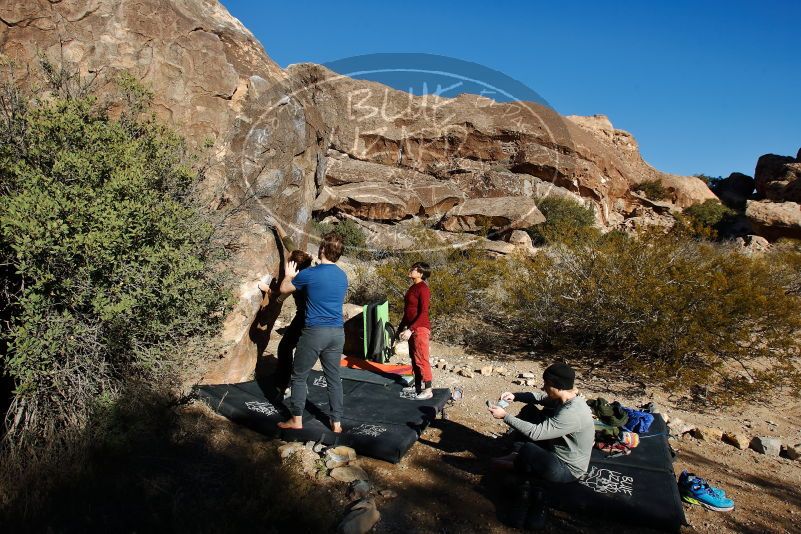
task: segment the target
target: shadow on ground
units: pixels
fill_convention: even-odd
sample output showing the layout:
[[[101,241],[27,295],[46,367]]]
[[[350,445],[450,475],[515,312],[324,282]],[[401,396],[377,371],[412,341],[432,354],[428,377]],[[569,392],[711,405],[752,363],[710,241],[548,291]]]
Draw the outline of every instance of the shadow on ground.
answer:
[[[58,461],[28,472],[18,480],[3,479],[5,500],[0,511],[0,522],[6,532],[326,532],[334,530],[340,514],[332,508],[332,500],[325,490],[297,473],[296,469],[282,467],[274,442],[220,418],[199,402],[176,408],[165,398],[136,399],[123,397],[124,401],[90,427],[91,435],[86,436]]]

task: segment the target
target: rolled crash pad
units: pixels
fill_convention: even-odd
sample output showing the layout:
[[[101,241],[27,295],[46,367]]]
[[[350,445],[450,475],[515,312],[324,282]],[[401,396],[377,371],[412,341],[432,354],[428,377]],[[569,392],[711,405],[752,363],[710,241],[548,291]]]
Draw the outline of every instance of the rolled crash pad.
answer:
[[[287,441],[315,441],[330,445],[349,445],[359,454],[397,463],[418,438],[423,429],[440,413],[450,396],[449,389],[434,389],[434,398],[427,400],[416,400],[413,393],[404,392],[402,384],[389,380],[377,381],[374,373],[352,369],[342,378],[344,398],[343,432],[339,435],[331,432],[328,425],[328,399],[326,379],[321,372],[311,371],[307,381],[308,393],[302,430],[280,430],[276,424],[289,416],[284,402],[268,400],[270,387],[255,381],[236,384],[204,385],[196,388],[198,396],[217,412],[240,424],[266,435],[278,437]]]

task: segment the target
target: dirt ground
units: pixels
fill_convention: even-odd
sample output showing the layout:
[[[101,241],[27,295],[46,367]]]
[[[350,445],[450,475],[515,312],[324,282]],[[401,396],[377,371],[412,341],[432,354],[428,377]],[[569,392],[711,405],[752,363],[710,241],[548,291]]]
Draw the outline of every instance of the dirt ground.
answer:
[[[434,369],[435,387],[463,388],[463,399],[446,407],[446,419],[439,419],[427,429],[405,457],[397,465],[360,456],[357,462],[368,472],[376,489],[393,489],[398,496],[389,499],[376,497],[382,518],[373,531],[380,534],[411,533],[503,533],[516,531],[503,523],[503,511],[508,492],[508,480],[490,469],[490,458],[508,453],[499,437],[506,429],[505,423],[491,418],[484,401],[497,398],[504,391],[524,391],[536,388],[513,384],[520,373],[529,372],[538,377],[554,357],[535,354],[467,354],[463,348],[433,342],[432,360],[444,359],[449,364],[465,364],[475,370],[487,365],[506,367],[508,376],[474,374],[473,378],[462,377],[450,370]],[[689,525],[682,532],[801,532],[801,462],[761,455],[749,449],[742,451],[722,442],[700,441],[687,435],[669,441],[678,454],[673,467],[677,474],[686,469],[706,478],[712,485],[723,488],[735,502],[736,510],[726,513],[709,511],[697,506],[684,505]],[[774,399],[774,405],[746,405],[722,411],[686,411],[693,408],[689,398],[671,395],[661,390],[632,385],[627,381],[598,376],[584,376],[590,373],[580,368],[577,384],[581,393],[589,398],[601,396],[633,407],[654,400],[670,418],[679,418],[688,423],[747,434],[780,437],[783,443],[801,443],[801,401],[797,399]],[[642,528],[630,528],[623,522],[602,523],[593,517],[570,516],[560,512],[552,512],[548,529],[552,532],[595,532],[612,528],[619,532],[645,532]],[[345,488],[333,486],[335,498],[343,502]],[[273,340],[268,348],[269,353],[278,340]]]

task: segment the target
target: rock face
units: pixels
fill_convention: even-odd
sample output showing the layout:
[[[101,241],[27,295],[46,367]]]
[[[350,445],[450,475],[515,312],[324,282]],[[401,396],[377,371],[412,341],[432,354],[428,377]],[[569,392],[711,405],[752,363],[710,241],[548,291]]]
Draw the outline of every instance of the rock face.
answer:
[[[801,160],[798,156],[782,156],[771,154],[767,154],[760,157],[757,163],[755,173],[756,189],[760,197],[779,202],[787,201],[796,202],[801,202]]]
[[[305,100],[317,102],[325,124],[330,127],[328,162],[340,161],[334,169],[325,173],[326,186],[342,186],[344,181],[351,184],[376,181],[376,177],[390,176],[379,181],[396,185],[402,180],[409,187],[434,180],[455,184],[468,198],[533,195],[535,186],[545,182],[596,204],[599,220],[605,224],[621,220],[639,200],[628,195],[632,186],[646,180],[661,180],[677,205],[683,207],[715,197],[698,178],[673,176],[656,171],[643,161],[630,134],[612,128],[607,118],[562,117],[547,107],[527,102],[499,103],[486,98],[464,94],[452,99],[428,95],[414,96],[377,83],[340,76],[318,65],[292,65],[287,71],[296,92],[306,94]],[[397,199],[397,190],[386,194],[393,197],[390,212],[397,212],[405,199]],[[340,203],[352,212],[353,199],[343,194]]]
[[[447,231],[478,232],[484,229],[489,229],[505,231],[530,227],[545,222],[545,218],[539,210],[533,200],[519,197],[498,197],[494,198],[480,198],[470,199],[458,205],[446,213],[441,225]]]
[[[801,237],[801,205],[795,202],[748,201],[746,208],[746,216],[752,224],[757,234],[772,240],[782,237],[788,237],[797,238]]]

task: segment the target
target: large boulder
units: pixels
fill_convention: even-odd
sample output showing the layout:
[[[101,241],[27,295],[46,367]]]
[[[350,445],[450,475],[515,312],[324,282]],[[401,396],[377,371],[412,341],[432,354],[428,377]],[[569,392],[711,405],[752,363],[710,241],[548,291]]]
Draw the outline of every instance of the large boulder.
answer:
[[[771,154],[767,154],[760,157],[757,163],[755,173],[756,189],[761,198],[765,198],[777,202],[789,201],[801,203],[801,159],[790,156],[782,156]]]
[[[326,212],[335,210],[365,219],[378,220],[398,220],[417,215],[442,215],[462,200],[465,195],[456,185],[416,171],[352,159],[343,154],[328,158],[325,170],[325,184],[312,207],[315,212]],[[329,154],[338,154],[329,150]]]
[[[414,96],[371,81],[353,79],[334,73],[318,65],[301,64],[290,66],[287,71],[296,93],[306,93],[306,100],[317,102],[324,122],[331,129],[329,153],[342,154],[353,160],[425,175],[452,182],[469,197],[526,195],[519,190],[528,176],[564,189],[595,204],[600,223],[607,224],[641,202],[628,194],[634,185],[647,180],[662,180],[675,204],[684,207],[715,197],[702,181],[692,177],[673,176],[658,172],[642,160],[636,142],[629,133],[615,129],[605,117],[562,117],[546,106],[529,102],[499,103],[487,98],[466,94],[450,99],[432,95]],[[369,174],[348,172],[338,169],[326,173],[329,186],[334,181],[370,181],[389,175],[390,184],[396,179],[391,170],[373,167]],[[352,170],[367,168],[360,164],[350,164]]]
[[[801,238],[801,204],[794,202],[747,201],[746,215],[752,224],[757,234],[772,240],[782,237]]]
[[[444,230],[463,232],[478,232],[486,230],[492,230],[505,232],[510,230],[528,228],[545,222],[545,218],[539,210],[534,200],[521,197],[499,197],[495,198],[482,198],[470,199],[446,212],[441,224]]]
[[[755,189],[755,182],[754,178],[738,172],[733,172],[727,178],[717,181],[714,186],[714,192],[718,197],[722,203],[732,208],[739,209],[745,208],[746,202],[752,195]]]

